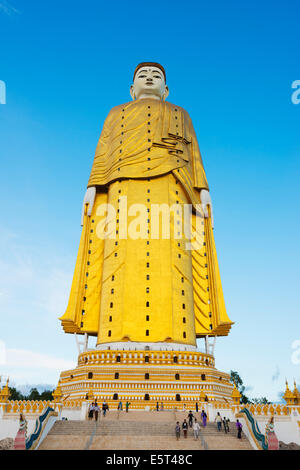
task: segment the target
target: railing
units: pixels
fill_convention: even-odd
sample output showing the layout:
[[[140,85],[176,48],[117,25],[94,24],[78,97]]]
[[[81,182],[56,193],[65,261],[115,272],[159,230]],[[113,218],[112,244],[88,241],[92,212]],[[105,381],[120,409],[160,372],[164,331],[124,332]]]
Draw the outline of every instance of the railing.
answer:
[[[5,414],[21,413],[28,414],[41,414],[45,408],[55,405],[52,401],[40,400],[33,400],[29,401],[23,400],[9,400],[5,408]]]
[[[238,412],[245,408],[254,416],[261,416],[259,417],[276,415],[281,416],[289,416],[294,410],[300,415],[300,405],[291,405],[271,403],[269,404],[255,404],[235,405],[231,405],[234,412]]]
[[[34,432],[26,439],[26,450],[33,450],[36,446],[41,436],[41,434],[50,416],[51,416],[55,415],[54,410],[53,408],[49,407],[47,407],[41,415],[37,418]]]
[[[268,444],[265,436],[261,433],[257,423],[253,416],[247,408],[243,408],[243,409],[239,411],[245,415],[245,419],[248,420],[248,421],[251,426],[253,436],[255,439],[258,446],[263,450],[268,450]]]

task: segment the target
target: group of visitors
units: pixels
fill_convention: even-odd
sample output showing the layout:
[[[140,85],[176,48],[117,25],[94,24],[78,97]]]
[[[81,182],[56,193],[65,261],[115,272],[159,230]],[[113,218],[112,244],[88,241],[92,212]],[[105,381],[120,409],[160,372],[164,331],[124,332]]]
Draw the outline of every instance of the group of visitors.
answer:
[[[164,410],[164,406],[162,401],[161,403],[160,406],[158,401],[156,404],[156,410],[158,411],[162,411]]]
[[[223,425],[223,427],[225,434],[229,433],[230,431],[229,424],[230,420],[224,416],[223,419],[218,411],[217,414],[215,418],[215,422],[217,423],[217,428],[220,433]],[[237,437],[237,438],[241,439],[242,437],[242,423],[241,423],[238,418],[236,421]]]
[[[91,420],[95,419],[96,422],[98,419],[99,414],[101,414],[101,410],[97,402],[92,402],[94,403],[91,403],[88,409],[88,419]],[[107,411],[109,411],[109,407],[106,401],[104,401],[102,405],[102,414],[105,418]],[[122,401],[120,401],[117,408],[118,412],[123,410],[123,405]],[[125,406],[126,412],[128,412],[130,404],[127,400]]]
[[[193,411],[189,411],[187,418],[183,422],[181,426],[178,420],[176,423],[175,429],[176,439],[178,440],[180,439],[181,431],[182,428],[184,438],[187,438],[189,428],[192,428],[193,432],[194,438],[196,441],[199,437],[200,429],[200,425],[197,419],[192,412]],[[205,427],[207,422],[207,415],[206,413],[203,409],[201,413],[202,426]],[[185,408],[184,406],[184,410],[185,412]],[[188,423],[187,421],[188,418]]]
[[[95,419],[96,422],[98,420],[99,412],[101,415],[101,410],[97,402],[92,402],[94,403],[90,404],[88,411],[88,419],[91,420]],[[108,404],[104,401],[102,405],[102,411],[103,417],[105,417],[107,412],[109,409],[109,408]]]
[[[124,410],[123,409],[123,404],[121,400],[118,404],[117,410],[120,411]],[[125,404],[126,413],[127,411],[128,413],[129,407],[131,403],[129,403],[128,400]]]

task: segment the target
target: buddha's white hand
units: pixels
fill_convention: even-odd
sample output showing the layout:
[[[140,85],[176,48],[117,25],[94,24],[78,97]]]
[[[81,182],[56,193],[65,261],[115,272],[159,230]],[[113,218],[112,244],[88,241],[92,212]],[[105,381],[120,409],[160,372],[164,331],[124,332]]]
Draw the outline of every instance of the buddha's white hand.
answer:
[[[81,222],[81,226],[83,226],[84,217],[85,211],[85,206],[88,205],[88,207],[87,216],[91,216],[92,211],[94,204],[96,193],[96,187],[94,186],[92,187],[87,188],[87,190],[84,197],[82,211]]]
[[[207,206],[211,207],[210,208],[210,211],[212,228],[214,228],[213,210],[211,197],[209,191],[202,189],[200,192],[200,199],[202,208],[204,215],[205,219],[209,217],[209,214]]]

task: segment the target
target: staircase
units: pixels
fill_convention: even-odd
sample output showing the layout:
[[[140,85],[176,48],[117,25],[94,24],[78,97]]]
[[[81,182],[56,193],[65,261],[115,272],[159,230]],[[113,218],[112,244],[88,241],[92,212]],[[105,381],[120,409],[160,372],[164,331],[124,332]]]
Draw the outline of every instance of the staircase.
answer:
[[[208,424],[205,429],[201,428],[201,435],[198,440],[194,440],[192,429],[188,429],[188,436],[185,440],[182,434],[178,442],[175,436],[175,424],[177,420],[182,422],[182,416],[186,418],[187,413],[176,413],[171,411],[157,412],[132,411],[128,413],[124,412],[109,411],[106,417],[101,416],[97,423],[93,421],[57,421],[39,448],[41,450],[170,450],[190,450],[219,449],[252,449],[244,435],[242,440],[237,439],[236,434],[233,430],[228,434],[218,432],[215,424]]]
[[[248,439],[242,431],[242,438],[240,439],[237,438],[237,432],[236,428],[235,423],[229,423],[229,433],[225,434],[223,425],[221,431],[218,431],[216,423],[207,423],[207,425],[205,428],[201,427],[202,436],[207,444],[209,450],[253,450],[253,449]]]

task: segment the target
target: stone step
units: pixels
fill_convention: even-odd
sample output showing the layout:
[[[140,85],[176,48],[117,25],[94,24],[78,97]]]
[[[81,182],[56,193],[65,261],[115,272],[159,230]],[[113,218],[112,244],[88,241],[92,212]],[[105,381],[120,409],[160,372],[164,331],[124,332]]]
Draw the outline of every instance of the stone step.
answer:
[[[188,449],[194,449],[203,450],[201,442],[201,437],[195,441],[193,437],[193,432],[191,428],[188,429],[188,437],[185,439],[182,431],[180,440],[178,442],[175,437],[175,421],[160,422],[148,421],[150,415],[146,415],[146,421],[140,420],[107,420],[104,418],[97,422],[93,421],[56,421],[50,432],[41,446],[41,449],[85,449],[87,445],[91,449],[123,449],[134,450],[145,449],[152,450],[163,449],[167,450]],[[251,446],[248,440],[244,436],[241,440],[237,439],[235,425],[231,422],[230,429],[230,433],[225,434],[223,430],[219,433],[215,423],[208,423],[206,427],[201,429],[201,434],[207,444],[209,450],[216,450],[220,449],[229,450],[250,450]],[[93,438],[91,442],[91,435]]]

